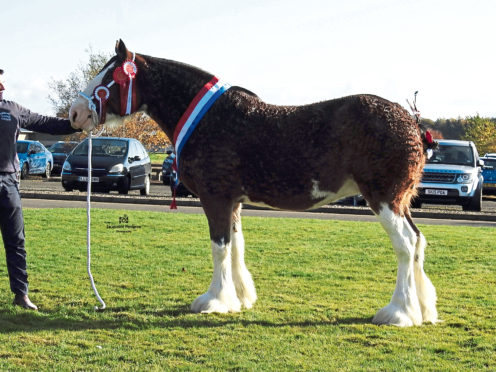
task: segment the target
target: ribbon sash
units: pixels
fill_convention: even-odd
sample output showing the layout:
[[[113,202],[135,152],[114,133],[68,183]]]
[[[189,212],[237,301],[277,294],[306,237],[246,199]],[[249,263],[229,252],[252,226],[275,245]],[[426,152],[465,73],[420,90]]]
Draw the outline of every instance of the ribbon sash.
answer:
[[[213,77],[197,94],[191,102],[186,110],[181,117],[175,130],[173,140],[175,144],[176,158],[175,157],[176,166],[176,170],[178,172],[180,155],[185,144],[195,129],[202,118],[217,99],[226,91],[230,88],[229,84],[221,82],[218,78]]]

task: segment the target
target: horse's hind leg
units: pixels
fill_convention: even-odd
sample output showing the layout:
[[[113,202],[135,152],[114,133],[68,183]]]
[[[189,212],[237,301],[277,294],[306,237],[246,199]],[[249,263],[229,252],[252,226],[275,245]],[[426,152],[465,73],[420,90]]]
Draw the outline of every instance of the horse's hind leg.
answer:
[[[245,243],[242,231],[241,218],[241,213],[242,205],[240,203],[234,206],[233,212],[232,235],[232,275],[237,295],[243,306],[249,309],[252,307],[257,298],[255,287],[250,273],[246,267],[244,259],[244,247]]]
[[[424,250],[427,244],[426,240],[422,233],[417,228],[411,218],[409,211],[406,214],[406,218],[416,233],[417,237],[414,261],[414,273],[417,293],[424,322],[436,323],[438,320],[438,316],[436,306],[437,297],[435,288],[432,283],[426,275],[423,268],[424,256]]]
[[[422,322],[422,314],[416,288],[414,262],[416,251],[417,236],[405,217],[395,213],[391,210],[387,204],[383,203],[378,214],[378,218],[391,239],[398,261],[398,267],[396,287],[391,300],[389,304],[377,312],[373,319],[373,323],[378,324],[388,324],[400,326],[405,326],[420,325]]]
[[[232,210],[233,204],[227,200],[207,198],[206,199],[200,198],[207,217],[210,231],[213,266],[213,275],[211,284],[207,292],[195,299],[191,306],[193,312],[209,313],[214,312],[220,313],[237,312],[241,310],[241,304],[237,296],[232,276],[231,241],[232,215]]]

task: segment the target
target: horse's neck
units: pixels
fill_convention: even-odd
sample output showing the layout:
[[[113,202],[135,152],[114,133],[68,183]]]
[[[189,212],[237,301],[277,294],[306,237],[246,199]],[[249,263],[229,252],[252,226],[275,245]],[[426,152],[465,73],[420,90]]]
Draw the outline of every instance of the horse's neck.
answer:
[[[171,140],[178,121],[200,89],[211,79],[212,75],[194,67],[176,62],[162,59],[151,58],[147,61],[148,65],[143,72],[140,89],[143,103],[147,106],[147,112],[161,127]]]

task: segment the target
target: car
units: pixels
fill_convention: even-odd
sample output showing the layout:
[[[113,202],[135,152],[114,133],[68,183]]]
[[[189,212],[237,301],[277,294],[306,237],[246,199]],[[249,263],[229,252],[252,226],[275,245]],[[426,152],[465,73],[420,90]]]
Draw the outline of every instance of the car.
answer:
[[[172,171],[169,176],[169,182],[172,196],[173,195],[175,190],[175,196],[178,197],[187,197],[191,195],[191,196],[195,197],[195,196],[179,179],[176,186],[176,188],[174,191],[174,183],[176,176],[176,172]]]
[[[496,157],[489,157],[488,157],[486,153],[486,156],[480,159],[484,161],[484,165],[482,169],[483,183],[483,193],[490,194],[496,194]]]
[[[52,153],[53,159],[53,165],[52,174],[60,174],[62,170],[62,166],[70,152],[74,149],[74,147],[78,145],[78,141],[58,141],[49,147],[48,150]]]
[[[496,158],[496,153],[486,153],[484,156],[484,158]]]
[[[19,140],[16,145],[16,149],[20,164],[20,175],[21,179],[25,179],[29,175],[41,175],[47,178],[50,178],[53,165],[53,157],[50,151],[47,150],[43,144],[37,141],[23,140]]]
[[[437,140],[439,146],[433,150],[432,156],[428,159],[424,167],[421,181],[418,186],[418,193],[417,197],[413,199],[412,207],[421,207],[422,203],[445,204],[457,204],[462,206],[463,210],[468,211],[480,211],[482,202],[482,188],[483,180],[481,167],[485,164],[479,157],[475,144],[471,141],[449,140]]]
[[[164,185],[170,185],[170,179],[172,171],[172,165],[174,161],[175,157],[175,153],[171,152],[169,152],[169,154],[165,159],[163,162],[162,167],[162,180]]]
[[[92,138],[92,171],[91,180],[93,189],[106,192],[115,190],[122,194],[126,194],[131,190],[140,190],[141,195],[150,195],[151,163],[150,158],[146,150],[138,140],[131,138],[105,137]],[[88,174],[88,138],[74,148],[63,164],[61,178],[63,188],[68,191],[75,189],[82,191],[87,190]]]

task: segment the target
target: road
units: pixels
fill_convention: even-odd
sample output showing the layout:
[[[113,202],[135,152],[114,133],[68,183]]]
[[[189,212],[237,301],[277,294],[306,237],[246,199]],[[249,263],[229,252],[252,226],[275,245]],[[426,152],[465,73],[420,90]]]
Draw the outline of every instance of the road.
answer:
[[[362,214],[301,212],[244,209],[243,216],[260,216],[290,218],[308,218],[359,221],[377,221],[373,215]],[[65,192],[60,183],[60,178],[55,178],[49,181],[36,177],[21,181],[21,191],[40,192],[58,192],[64,195],[82,196],[87,194],[76,191]],[[129,204],[125,200],[118,203],[108,202],[92,202],[92,208],[137,210],[158,211],[167,213],[171,212],[168,206],[144,203],[132,203],[132,195],[139,196],[139,191],[131,191]],[[23,198],[23,204],[24,208],[86,208],[86,203],[81,200],[52,200]],[[422,224],[438,224],[472,226],[496,227],[496,221],[487,221],[474,219],[470,220],[441,218],[424,218],[416,217],[415,222]],[[152,182],[150,197],[166,199],[171,197],[170,188],[158,182]],[[496,215],[496,198],[486,198],[483,202],[483,211]],[[200,207],[191,206],[180,206],[179,213],[204,213]],[[433,210],[441,208],[447,212],[452,211],[457,214],[462,208],[455,206],[428,206]],[[95,197],[109,194],[94,193]],[[115,191],[109,195],[118,195]]]
[[[53,177],[48,181],[40,177],[35,177],[33,176],[28,179],[21,181],[21,191],[25,190],[36,191],[50,191],[63,193],[67,195],[84,195],[87,193],[77,191],[67,192],[63,189],[60,181],[60,177]],[[150,196],[160,198],[171,197],[170,187],[158,181],[152,181],[151,185]],[[496,196],[483,197],[482,210],[483,212],[496,213]],[[461,206],[447,205],[446,206],[438,205],[434,206],[430,205],[423,205],[423,209],[432,209],[450,211],[460,211],[462,210]],[[140,195],[138,190],[129,191],[129,195]],[[110,195],[108,194],[94,192],[94,195]],[[109,194],[112,195],[118,195],[118,192],[114,191]]]

